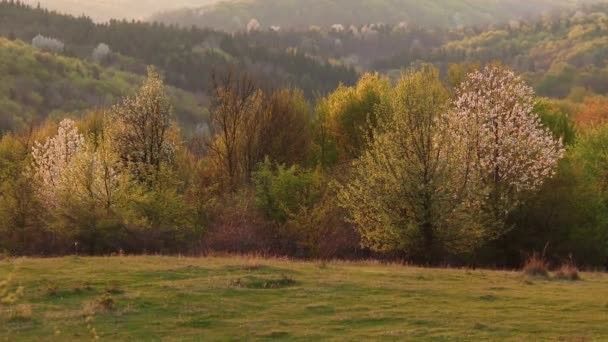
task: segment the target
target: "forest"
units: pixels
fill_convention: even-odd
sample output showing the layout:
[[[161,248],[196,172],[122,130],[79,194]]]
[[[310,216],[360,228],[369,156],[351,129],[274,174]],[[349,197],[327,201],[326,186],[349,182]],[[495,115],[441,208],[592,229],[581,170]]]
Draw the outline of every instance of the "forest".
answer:
[[[471,0],[466,1],[454,0],[429,0],[423,1],[407,0],[284,0],[279,2],[270,0],[238,1],[219,1],[202,6],[184,6],[180,9],[168,9],[151,16],[149,20],[188,27],[192,25],[208,27],[229,31],[244,31],[252,21],[264,28],[281,28],[285,30],[305,30],[312,26],[329,27],[337,24],[346,27],[351,25],[360,26],[381,23],[392,25],[405,24],[435,28],[447,28],[504,23],[512,19],[531,18],[549,12],[557,12],[574,9],[577,5],[598,2],[591,0],[576,1],[568,0],[521,0],[499,1]]]
[[[413,24],[352,23],[295,30],[268,30],[252,24],[248,30],[232,34],[210,29],[149,22],[111,20],[105,24],[5,0],[0,2],[0,249],[11,255],[207,254],[215,252],[246,253],[307,259],[382,259],[428,265],[459,265],[515,268],[537,252],[557,263],[568,261],[587,268],[608,267],[608,106],[606,34],[608,30],[608,5],[583,5],[539,18],[511,20],[504,23],[431,29]]]

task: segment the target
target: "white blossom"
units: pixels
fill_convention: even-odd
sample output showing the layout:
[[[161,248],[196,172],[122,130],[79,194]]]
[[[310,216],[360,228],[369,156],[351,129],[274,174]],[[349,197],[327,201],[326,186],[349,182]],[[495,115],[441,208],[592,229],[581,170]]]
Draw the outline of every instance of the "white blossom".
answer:
[[[533,90],[519,77],[509,70],[498,67],[487,67],[483,70],[471,73],[458,90],[454,108],[444,119],[447,126],[446,134],[451,134],[451,139],[467,147],[462,152],[462,160],[467,162],[466,169],[471,171],[472,180],[488,190],[491,196],[497,196],[493,200],[508,206],[514,206],[522,194],[537,191],[544,182],[555,174],[557,165],[564,153],[563,143],[558,140],[542,125],[538,116],[533,113],[534,97]]]
[[[39,34],[32,39],[32,46],[40,50],[50,52],[59,53],[63,52],[64,48],[64,43],[56,39],[43,36]]]
[[[74,121],[69,119],[65,119],[60,123],[57,135],[46,140],[44,144],[36,142],[32,148],[33,166],[32,164],[33,175],[38,183],[38,193],[48,207],[56,206],[58,200],[57,194],[66,184],[65,174],[70,167],[75,155],[79,152],[84,144],[84,136],[78,132]]]
[[[92,55],[93,60],[99,63],[105,60],[111,52],[110,48],[107,44],[103,43],[101,43],[93,50]]]
[[[331,30],[331,31],[336,32],[344,32],[345,29],[343,25],[341,24],[334,24],[330,26]]]
[[[258,20],[254,18],[252,19],[251,19],[247,25],[247,32],[259,31],[257,30],[259,30],[261,26]]]

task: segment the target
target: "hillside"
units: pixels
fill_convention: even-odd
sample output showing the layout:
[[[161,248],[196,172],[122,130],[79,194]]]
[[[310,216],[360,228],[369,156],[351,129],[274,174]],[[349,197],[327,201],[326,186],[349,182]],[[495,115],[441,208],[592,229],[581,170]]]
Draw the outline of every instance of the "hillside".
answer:
[[[424,1],[412,0],[285,0],[281,1],[267,0],[258,0],[254,1],[225,1],[195,9],[186,8],[157,14],[149,19],[188,27],[194,25],[231,31],[244,30],[251,19],[256,18],[263,28],[279,26],[285,29],[307,29],[312,25],[327,27],[335,24],[350,25],[362,25],[381,22],[389,24],[404,23],[429,27],[451,27],[501,23],[517,18],[537,16],[542,13],[573,8],[581,2],[572,0],[514,0],[508,1],[488,0],[428,0]]]
[[[377,60],[373,68],[385,71],[400,69],[422,60],[444,67],[451,63],[477,62],[486,63],[496,61],[509,65],[520,72],[526,73],[528,79],[542,96],[566,97],[573,88],[583,88],[602,95],[608,93],[608,88],[605,81],[608,76],[608,51],[607,47],[608,23],[608,5],[600,4],[584,7],[579,11],[558,17],[548,18],[526,22],[518,22],[481,31],[464,30],[460,37],[443,34],[434,44],[414,50],[405,47],[393,56],[383,60]]]
[[[78,116],[91,109],[107,107],[117,103],[120,98],[133,92],[143,79],[140,75],[101,66],[96,63],[40,51],[20,41],[10,41],[0,37],[0,72],[3,76],[0,85],[0,131],[24,129],[29,123],[37,123],[48,117],[57,119],[67,114]],[[197,123],[206,120],[206,109],[200,106],[194,96],[182,90],[170,87],[169,91],[178,120],[183,123]]]
[[[325,340],[448,340],[453,341],[540,340],[599,340],[608,333],[605,322],[606,302],[604,295],[608,295],[608,279],[605,275],[585,273],[581,282],[567,282],[523,277],[519,273],[511,272],[425,269],[373,263],[307,263],[273,260],[234,258],[181,258],[135,257],[93,258],[70,257],[58,259],[24,259],[17,262],[11,286],[24,286],[25,296],[14,311],[0,312],[0,340],[25,341],[55,335],[57,339],[88,340],[96,334],[101,340],[127,341],[135,340],[194,341],[203,338],[209,341],[274,339],[296,341]],[[0,273],[10,272],[11,268],[6,261],[0,261]]]
[[[259,82],[270,87],[276,87],[289,85],[301,88],[310,99],[317,93],[328,93],[340,83],[351,84],[357,79],[357,74],[353,69],[279,46],[260,45],[246,37],[235,37],[227,33],[205,29],[192,29],[184,30],[157,24],[114,20],[106,24],[96,24],[88,18],[63,15],[51,11],[24,6],[1,0],[0,5],[0,36],[17,38],[29,43],[39,34],[59,40],[65,44],[65,54],[84,59],[90,59],[92,50],[100,43],[106,43],[112,51],[128,58],[128,61],[112,60],[114,67],[142,74],[145,70],[146,65],[154,65],[164,71],[166,82],[170,85],[196,93],[206,94],[211,86],[211,76],[213,72],[231,69],[254,74]]]

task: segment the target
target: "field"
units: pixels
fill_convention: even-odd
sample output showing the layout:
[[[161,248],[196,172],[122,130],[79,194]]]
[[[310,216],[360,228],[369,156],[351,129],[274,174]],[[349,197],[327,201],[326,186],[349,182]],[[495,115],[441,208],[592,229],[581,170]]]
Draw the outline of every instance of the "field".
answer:
[[[309,263],[248,258],[112,257],[105,258],[66,257],[55,259],[21,259],[0,261],[0,280],[13,273],[12,287],[22,285],[25,291],[23,297],[9,308],[0,306],[0,341],[53,340],[89,340],[96,337],[110,341],[130,341],[250,340],[267,339],[308,341],[313,340],[537,340],[592,341],[608,338],[608,276],[600,273],[583,273],[581,281],[573,282],[524,277],[520,273],[456,269],[438,270],[374,263]]]

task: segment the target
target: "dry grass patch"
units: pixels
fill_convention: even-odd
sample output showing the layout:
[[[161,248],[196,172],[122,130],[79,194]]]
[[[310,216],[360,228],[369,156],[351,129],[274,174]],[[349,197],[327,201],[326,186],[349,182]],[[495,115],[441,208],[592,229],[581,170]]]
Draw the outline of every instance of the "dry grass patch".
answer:
[[[556,279],[561,280],[576,281],[581,279],[580,277],[578,268],[571,262],[569,262],[562,265],[559,270],[555,273],[553,277]]]
[[[528,276],[539,277],[548,277],[549,273],[549,266],[545,258],[536,253],[534,253],[526,262],[522,270],[524,274]]]
[[[11,322],[28,322],[32,320],[33,316],[32,306],[29,304],[19,304],[9,309],[8,312],[9,312],[8,319]]]

